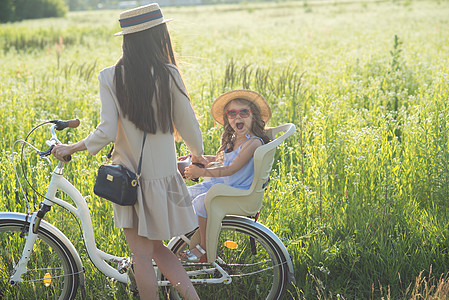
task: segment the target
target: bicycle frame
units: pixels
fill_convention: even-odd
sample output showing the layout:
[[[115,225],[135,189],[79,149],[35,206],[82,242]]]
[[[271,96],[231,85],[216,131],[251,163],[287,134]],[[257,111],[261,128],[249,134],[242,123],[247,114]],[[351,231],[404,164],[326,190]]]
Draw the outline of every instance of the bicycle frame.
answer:
[[[128,277],[126,273],[121,274],[118,270],[110,266],[105,260],[120,263],[128,257],[121,257],[112,255],[104,252],[96,247],[95,238],[92,223],[88,206],[84,198],[81,194],[63,175],[63,169],[64,163],[60,162],[54,170],[46,193],[46,198],[41,203],[50,206],[57,204],[71,212],[80,219],[84,238],[87,251],[90,258],[94,264],[102,273],[123,283],[127,283]],[[27,254],[31,252],[34,244],[37,238],[37,234],[33,232],[36,221],[36,213],[33,213],[31,218],[30,227],[27,240],[20,259],[14,270],[11,279],[15,282],[20,282],[22,274],[26,272],[26,265],[29,258]],[[76,207],[65,201],[56,197],[56,192],[60,190],[67,194],[75,203]]]
[[[86,249],[91,260],[101,273],[124,284],[131,283],[131,287],[135,284],[133,273],[130,268],[132,260],[128,257],[122,257],[109,254],[97,248],[90,212],[86,201],[77,188],[63,176],[64,163],[59,161],[53,172],[46,193],[45,198],[41,203],[39,211],[27,215],[19,213],[8,213],[8,218],[18,220],[25,221],[29,227],[25,245],[19,260],[12,270],[9,282],[13,284],[23,282],[22,275],[27,272],[27,265],[34,245],[37,240],[39,227],[49,231],[64,244],[77,264],[80,282],[84,294],[84,269],[79,254],[71,242],[61,231],[51,224],[42,219],[54,204],[58,204],[76,216],[81,222],[82,231]],[[227,265],[218,255],[214,262],[194,264],[202,269],[186,271],[193,284],[230,284],[234,275],[230,275],[221,265]],[[230,220],[235,219],[234,223],[244,224],[250,222],[250,227],[256,228],[264,236],[272,240],[280,252],[279,256],[280,260],[278,265],[286,264],[287,268],[286,272],[288,281],[294,283],[293,268],[291,259],[285,247],[276,235],[267,228],[244,217],[229,216]],[[153,265],[158,281],[158,285],[163,287],[172,286],[168,280],[161,280],[162,275],[153,261]],[[171,239],[167,246],[171,248],[181,238],[187,245],[191,242],[186,236],[182,235]],[[55,131],[56,124],[51,127],[52,139],[46,143],[50,146],[59,143]],[[62,199],[56,197],[57,191],[62,191],[73,201],[73,205]],[[215,278],[194,278],[206,274],[216,274]],[[44,152],[38,151],[41,156],[41,152],[48,156],[51,152],[51,148]],[[112,267],[108,262],[113,262],[118,264],[117,268]],[[186,267],[190,266],[187,262]]]
[[[87,203],[77,188],[72,185],[63,175],[64,162],[59,162],[52,174],[45,198],[42,202],[42,204],[50,206],[57,204],[71,212],[80,219],[86,248],[89,256],[94,265],[105,275],[118,281],[124,283],[128,283],[128,273],[119,273],[119,270],[112,267],[106,261],[122,263],[128,260],[128,257],[121,257],[109,254],[97,248],[90,214]],[[31,216],[30,227],[28,233],[28,237],[20,259],[14,269],[10,278],[10,283],[22,282],[21,276],[27,271],[26,267],[29,259],[28,253],[31,253],[34,244],[37,238],[37,233],[32,232],[36,222],[36,211]],[[208,273],[219,272],[221,276],[215,279],[191,279],[193,284],[202,284],[206,283],[211,284],[229,284],[232,280],[228,273],[217,263],[213,263],[209,268],[204,268],[200,270],[188,272],[189,277],[193,277]],[[77,207],[55,196],[58,190],[60,190],[67,194],[73,201]],[[155,265],[155,270],[158,275],[158,286],[169,286],[172,284],[167,280],[160,280],[161,275],[158,271]],[[70,242],[66,237],[66,241]]]

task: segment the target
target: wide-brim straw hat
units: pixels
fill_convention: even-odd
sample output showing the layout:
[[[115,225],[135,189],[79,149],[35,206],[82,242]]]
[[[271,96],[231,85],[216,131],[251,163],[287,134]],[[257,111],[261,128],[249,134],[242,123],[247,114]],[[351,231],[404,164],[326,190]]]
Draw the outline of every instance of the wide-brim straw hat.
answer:
[[[122,31],[114,34],[116,36],[139,32],[156,26],[167,22],[173,19],[164,19],[158,3],[153,3],[147,5],[124,11],[120,15],[119,20]]]
[[[271,117],[271,110],[266,100],[261,95],[256,92],[249,90],[234,90],[225,93],[219,96],[213,103],[211,109],[211,114],[215,121],[222,125],[224,121],[223,122],[224,109],[229,102],[236,99],[243,99],[249,101],[253,103],[258,107],[260,112],[261,118],[266,124]]]

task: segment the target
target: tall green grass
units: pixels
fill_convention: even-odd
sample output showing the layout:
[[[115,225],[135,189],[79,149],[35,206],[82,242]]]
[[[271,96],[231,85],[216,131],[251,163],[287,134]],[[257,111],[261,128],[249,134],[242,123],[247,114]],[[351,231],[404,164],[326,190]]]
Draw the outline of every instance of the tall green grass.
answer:
[[[169,25],[184,77],[203,132],[206,153],[215,153],[219,144],[220,128],[212,121],[209,110],[213,99],[225,91],[236,88],[254,89],[266,97],[274,112],[269,127],[293,121],[298,131],[279,148],[261,213],[261,221],[282,239],[293,259],[297,286],[290,289],[288,298],[321,299],[407,299],[448,297],[447,269],[448,265],[448,167],[449,29],[447,25],[448,4],[442,1],[387,1],[343,4],[335,3],[320,4],[296,2],[170,8],[164,8],[164,14],[175,19]],[[33,126],[42,120],[80,118],[82,122],[79,128],[62,133],[62,139],[69,143],[85,137],[99,122],[99,105],[96,75],[102,68],[113,64],[120,55],[120,39],[111,35],[119,30],[116,21],[119,11],[71,13],[67,18],[2,25],[0,43],[2,67],[0,73],[0,210],[27,211],[15,180],[10,159],[13,140],[24,137]],[[107,252],[127,255],[128,249],[122,233],[113,227],[111,206],[97,198],[92,191],[97,166],[104,161],[105,150],[95,157],[80,152],[67,167],[67,176],[88,198],[99,248]],[[80,233],[72,216],[54,207],[48,219],[63,229],[80,252],[88,274],[87,291],[89,297],[120,299],[128,297],[118,284],[103,277],[91,264],[84,249]],[[27,175],[35,188],[43,192],[50,167],[39,161],[28,150],[25,162]],[[47,132],[39,129],[32,137],[32,143],[43,145]],[[33,207],[41,199],[28,188]],[[178,144],[179,155],[188,151],[183,144]]]

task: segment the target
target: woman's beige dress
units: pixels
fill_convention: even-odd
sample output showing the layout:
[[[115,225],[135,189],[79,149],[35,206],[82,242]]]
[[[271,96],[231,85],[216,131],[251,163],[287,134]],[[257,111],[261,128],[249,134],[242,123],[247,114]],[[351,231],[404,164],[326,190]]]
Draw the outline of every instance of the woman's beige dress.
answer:
[[[148,134],[145,143],[142,164],[142,175],[139,186],[137,203],[133,206],[125,206],[113,205],[115,226],[121,228],[138,228],[138,234],[153,240],[164,240],[193,230],[197,225],[197,218],[194,212],[187,189],[183,180],[177,169],[176,158],[176,148],[173,134],[158,132],[154,134]],[[136,173],[141,150],[142,142],[144,133],[122,115],[117,101],[114,81],[115,65],[101,71],[98,77],[99,79],[101,106],[101,121],[97,127],[84,141],[89,153],[94,155],[111,142],[116,143],[112,158],[113,163],[123,165]],[[173,103],[173,109],[172,113],[175,126],[191,153],[195,155],[203,155],[203,146],[200,128],[189,99],[181,93],[174,82],[170,79],[171,96]],[[170,69],[178,85],[185,90],[182,80],[176,67],[170,64]]]

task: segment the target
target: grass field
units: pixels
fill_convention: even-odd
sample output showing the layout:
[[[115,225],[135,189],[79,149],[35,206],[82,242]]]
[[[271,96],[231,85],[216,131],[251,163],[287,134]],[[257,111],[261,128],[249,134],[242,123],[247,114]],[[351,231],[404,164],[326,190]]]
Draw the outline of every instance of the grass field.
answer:
[[[447,299],[449,295],[449,205],[449,3],[445,1],[409,1],[324,2],[290,2],[163,8],[165,16],[174,19],[169,25],[184,78],[203,131],[206,153],[215,153],[219,144],[220,128],[215,126],[209,112],[213,99],[223,92],[234,88],[251,88],[263,94],[274,111],[269,127],[291,122],[297,126],[297,133],[279,148],[261,215],[261,222],[270,228],[282,239],[293,259],[297,286],[290,289],[287,298],[310,299]],[[18,190],[10,159],[13,142],[23,137],[42,120],[80,118],[80,128],[65,132],[64,141],[69,143],[85,137],[99,123],[99,107],[97,74],[103,68],[114,64],[120,54],[121,39],[111,35],[119,30],[117,19],[119,11],[70,12],[66,18],[27,21],[0,25],[0,210],[26,212],[26,205]],[[113,227],[112,207],[94,195],[92,189],[98,165],[103,162],[108,149],[104,149],[101,155],[76,154],[65,173],[83,195],[88,196],[98,247],[106,252],[127,255],[128,249],[122,233]],[[87,256],[76,222],[70,214],[55,207],[48,219],[65,232],[79,251],[86,268],[88,299],[125,299],[127,295],[116,282],[104,278],[93,266]],[[51,168],[27,151],[25,170],[33,187],[43,193]],[[37,130],[30,142],[43,147],[47,130]],[[29,196],[35,207],[41,199],[28,188]],[[178,144],[180,156],[187,151],[183,144]]]

